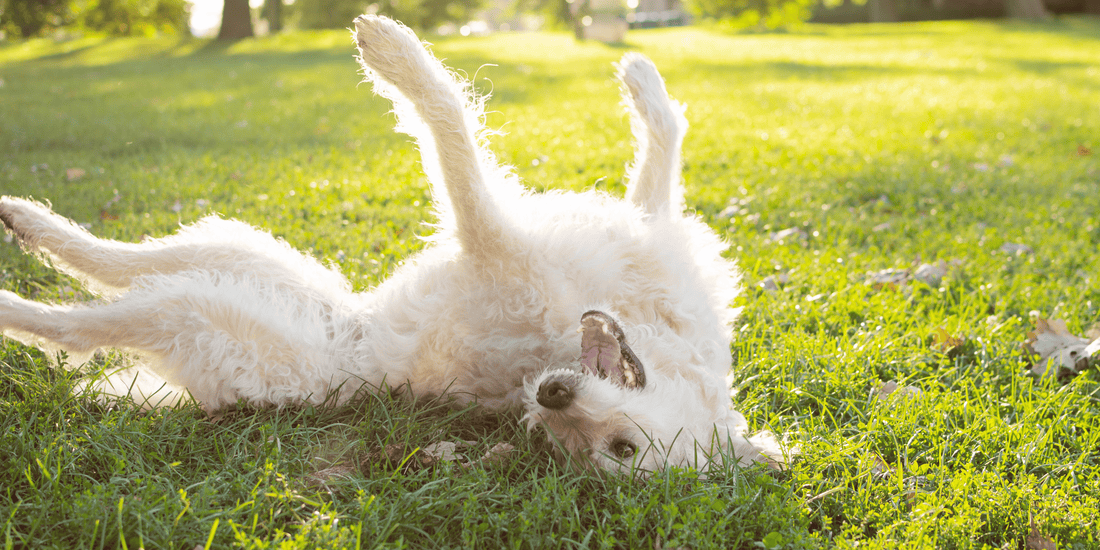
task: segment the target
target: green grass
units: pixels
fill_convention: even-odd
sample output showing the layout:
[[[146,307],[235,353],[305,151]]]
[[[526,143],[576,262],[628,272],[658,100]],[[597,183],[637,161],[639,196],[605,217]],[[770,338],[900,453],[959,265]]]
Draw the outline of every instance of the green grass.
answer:
[[[644,482],[574,473],[555,464],[540,437],[523,433],[513,419],[376,396],[336,409],[236,410],[211,421],[194,407],[143,414],[125,406],[105,407],[71,395],[84,374],[53,368],[40,352],[5,341],[0,352],[0,539],[7,548],[218,548],[465,547],[486,548],[1023,547],[1032,526],[1064,548],[1100,548],[1100,375],[1094,368],[1067,382],[1027,378],[1022,345],[1033,313],[1065,319],[1078,335],[1100,320],[1100,19],[1068,19],[1040,25],[980,21],[814,28],[795,34],[726,35],[693,28],[629,33],[628,46],[652,56],[692,121],[684,152],[688,205],[731,242],[748,284],[734,346],[736,399],[753,426],[783,433],[803,451],[787,472],[722,471],[704,480],[673,470]],[[263,38],[226,47],[201,41],[110,39],[0,44],[0,192],[42,198],[102,236],[135,241],[214,211],[259,225],[343,269],[360,289],[368,289],[419,248],[428,195],[410,139],[392,133],[389,106],[360,85],[345,32]],[[434,51],[494,94],[487,122],[504,130],[492,146],[535,189],[604,189],[618,194],[631,143],[609,66],[625,49],[574,41],[565,35],[539,34],[438,40]],[[89,298],[78,285],[0,242],[0,287],[48,302]],[[474,441],[472,457],[503,441],[517,447],[510,460],[466,469],[450,462],[422,469],[381,457],[388,445],[402,454],[439,441]],[[941,260],[954,265],[940,284],[876,288],[868,274]],[[868,393],[890,379],[922,389],[916,397],[878,403]],[[334,463],[353,464],[352,474],[318,483],[313,475]],[[949,355],[933,345],[941,329],[966,341]],[[1034,252],[1015,256],[998,251],[1006,243],[1027,244]],[[757,286],[769,275],[788,278],[775,292]],[[805,235],[773,241],[772,234],[791,227]]]

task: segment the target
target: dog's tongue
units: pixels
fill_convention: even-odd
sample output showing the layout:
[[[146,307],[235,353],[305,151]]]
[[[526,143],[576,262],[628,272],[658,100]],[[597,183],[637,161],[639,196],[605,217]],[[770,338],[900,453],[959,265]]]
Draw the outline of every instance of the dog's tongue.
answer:
[[[585,372],[594,376],[608,379],[624,387],[631,388],[641,388],[645,386],[645,374],[640,361],[626,343],[623,331],[609,315],[598,311],[589,311],[583,315],[581,320],[582,346],[580,361]]]
[[[582,346],[580,361],[585,371],[589,374],[603,378],[610,377],[617,381],[622,379],[624,373],[621,366],[621,352],[619,342],[611,332],[610,327],[602,315],[589,314],[583,317],[581,322]]]

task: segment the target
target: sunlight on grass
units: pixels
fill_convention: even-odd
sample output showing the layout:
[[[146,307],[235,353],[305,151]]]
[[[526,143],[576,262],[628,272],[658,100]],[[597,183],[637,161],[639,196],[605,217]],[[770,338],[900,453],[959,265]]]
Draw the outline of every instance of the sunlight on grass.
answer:
[[[1033,527],[1065,548],[1100,548],[1094,510],[1100,508],[1100,377],[1095,368],[1065,382],[1024,376],[1028,359],[1020,349],[1036,316],[1064,319],[1077,335],[1100,321],[1100,138],[1100,22],[1068,17],[1041,24],[984,21],[806,27],[801,33],[738,35],[693,28],[629,32],[626,48],[576,41],[566,34],[502,34],[471,39],[435,38],[434,51],[492,95],[488,117],[494,150],[534,189],[597,189],[620,195],[631,142],[611,66],[626,50],[640,50],[657,63],[692,124],[683,149],[688,206],[727,238],[745,273],[744,313],[735,330],[734,398],[753,426],[784,434],[803,451],[787,472],[730,470],[702,480],[687,472],[666,472],[644,483],[572,473],[556,465],[537,434],[524,434],[515,420],[381,395],[338,409],[234,410],[212,421],[193,408],[145,414],[70,396],[84,375],[50,367],[42,353],[7,341],[0,343],[0,432],[3,536],[13,547],[196,547],[212,536],[213,547],[604,547],[608,548],[1021,547]],[[368,289],[421,247],[430,197],[410,138],[392,133],[393,115],[360,81],[346,31],[286,34],[228,45],[199,40],[121,38],[0,44],[0,191],[43,199],[100,235],[127,240],[165,234],[210,212],[253,222],[344,271],[359,289]],[[503,440],[516,446],[515,458],[495,467],[402,469],[376,457],[389,445],[402,454],[439,441],[471,441],[477,455]],[[0,243],[0,288],[45,301],[88,299],[86,291],[5,243]],[[874,274],[943,262],[946,274],[932,283],[876,284]],[[319,484],[310,475],[340,460],[354,464],[351,475]],[[920,390],[880,400],[873,392],[888,380]],[[963,342],[949,351],[936,345],[944,333]]]

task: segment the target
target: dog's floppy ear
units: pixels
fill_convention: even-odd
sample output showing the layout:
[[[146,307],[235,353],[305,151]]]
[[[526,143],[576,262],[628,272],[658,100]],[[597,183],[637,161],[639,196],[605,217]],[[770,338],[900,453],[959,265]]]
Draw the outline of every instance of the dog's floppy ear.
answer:
[[[585,372],[602,378],[606,378],[627,388],[641,388],[645,386],[645,373],[641,362],[627,344],[624,333],[616,321],[608,314],[595,310],[584,313],[581,319],[582,347],[580,361]]]

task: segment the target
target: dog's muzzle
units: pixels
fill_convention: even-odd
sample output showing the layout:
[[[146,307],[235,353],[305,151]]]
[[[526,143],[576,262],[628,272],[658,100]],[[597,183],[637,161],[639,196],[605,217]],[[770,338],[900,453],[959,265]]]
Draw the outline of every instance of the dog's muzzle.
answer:
[[[575,391],[571,380],[561,377],[550,377],[541,383],[536,394],[536,401],[542,406],[548,409],[555,410],[560,410],[569,406],[573,401],[575,397]]]

